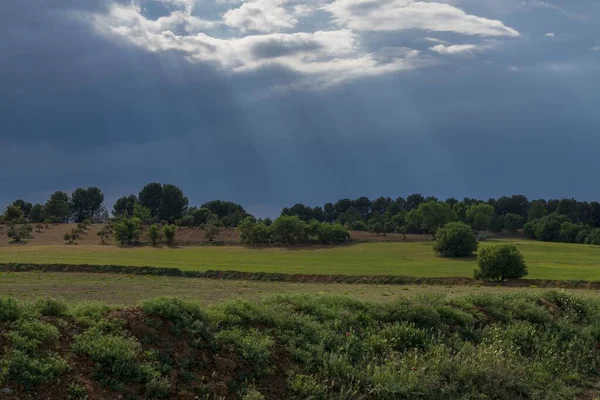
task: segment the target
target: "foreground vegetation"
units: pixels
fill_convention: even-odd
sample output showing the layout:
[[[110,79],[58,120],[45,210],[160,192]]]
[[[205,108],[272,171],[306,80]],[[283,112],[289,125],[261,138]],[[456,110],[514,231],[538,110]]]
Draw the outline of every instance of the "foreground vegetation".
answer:
[[[209,246],[172,248],[166,247],[138,247],[124,248],[112,246],[65,245],[51,246],[0,246],[0,258],[1,262],[48,264],[60,263],[77,265],[81,264],[173,267],[185,270],[230,270],[247,272],[360,275],[401,275],[419,277],[446,277],[451,276],[472,277],[477,264],[475,258],[457,259],[442,258],[435,255],[432,249],[433,243],[408,242],[404,243],[366,243],[334,247],[251,248],[228,246],[217,247]],[[480,243],[480,249],[504,243],[515,243],[524,256],[529,272],[526,278],[568,280],[598,280],[600,275],[600,252],[598,247],[572,244],[542,242],[527,240],[490,240]]]
[[[590,388],[597,382],[600,363],[600,299],[579,297],[561,290],[533,294],[481,295],[447,298],[439,296],[404,299],[386,303],[369,303],[343,297],[301,296],[279,296],[255,302],[238,300],[207,308],[173,298],[160,298],[144,301],[136,308],[114,309],[101,303],[69,304],[44,298],[24,303],[5,297],[0,299],[0,322],[4,333],[0,365],[0,385],[15,398],[39,398],[40,392],[48,399],[83,399],[89,396],[108,398],[177,398],[304,399],[433,399],[564,399],[593,394]]]

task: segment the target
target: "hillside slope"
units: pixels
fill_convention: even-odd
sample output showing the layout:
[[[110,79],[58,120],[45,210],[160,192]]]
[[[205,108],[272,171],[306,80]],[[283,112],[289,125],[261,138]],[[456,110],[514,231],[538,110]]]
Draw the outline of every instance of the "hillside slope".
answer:
[[[600,301],[577,297],[567,292],[552,291],[534,295],[484,295],[452,298],[432,297],[377,304],[337,297],[303,296],[280,296],[257,302],[239,300],[208,308],[170,298],[148,300],[133,308],[112,309],[100,303],[65,304],[47,298],[22,304],[10,298],[0,298],[0,328],[4,334],[0,343],[0,397],[8,399],[137,399],[143,398],[202,399],[476,399],[550,399],[591,398],[591,384],[598,380],[600,361]]]

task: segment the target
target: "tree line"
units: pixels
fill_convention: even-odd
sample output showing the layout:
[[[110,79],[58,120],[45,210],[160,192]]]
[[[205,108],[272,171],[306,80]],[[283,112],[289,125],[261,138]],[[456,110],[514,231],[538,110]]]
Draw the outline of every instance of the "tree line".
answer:
[[[432,196],[426,197],[418,193],[399,198],[382,197],[372,200],[364,196],[353,200],[347,198],[315,207],[298,204],[282,210],[281,215],[294,215],[305,221],[316,220],[322,222],[339,223],[352,230],[373,232],[382,234],[395,232],[400,233],[430,234],[435,236],[437,230],[449,222],[458,221],[467,224],[475,231],[503,231],[516,232],[522,229],[528,236],[540,240],[600,244],[600,203],[580,201],[573,199],[530,200],[524,195],[505,196],[495,199],[484,200],[472,198],[465,198],[461,201],[453,198],[442,200]]]
[[[345,198],[319,206],[313,207],[298,203],[281,211],[281,216],[294,216],[307,225],[312,221],[338,225],[350,230],[367,231],[383,234],[394,232],[435,235],[438,229],[449,222],[458,221],[467,224],[477,231],[503,231],[516,232],[522,230],[526,235],[539,240],[600,244],[600,203],[580,201],[573,199],[530,200],[524,195],[505,196],[486,200],[471,198],[441,200],[435,197],[416,193],[405,197],[380,197],[372,200],[366,197],[354,199]],[[143,225],[160,224],[172,224],[180,226],[203,226],[207,224],[222,227],[236,227],[249,217],[254,218],[240,205],[229,201],[213,200],[198,206],[191,206],[182,189],[175,185],[155,183],[146,184],[137,195],[133,194],[119,198],[112,207],[113,219],[138,218]],[[104,195],[98,187],[77,188],[70,195],[62,191],[53,192],[44,204],[33,204],[22,199],[17,200],[8,206],[1,218],[4,223],[30,222],[34,223],[95,222],[108,222],[111,218],[104,202]],[[267,218],[263,220],[250,219],[254,223],[261,223],[268,229],[273,222]]]

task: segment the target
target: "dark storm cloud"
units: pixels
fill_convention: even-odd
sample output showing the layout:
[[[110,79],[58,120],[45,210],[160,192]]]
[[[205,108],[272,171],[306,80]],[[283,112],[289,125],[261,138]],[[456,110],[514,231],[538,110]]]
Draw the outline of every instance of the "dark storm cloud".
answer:
[[[365,34],[363,46],[378,48],[388,46],[417,48],[428,56],[434,43],[422,40],[426,35],[457,44],[469,43],[494,46],[474,58],[439,56],[439,66],[360,79],[320,89],[273,89],[273,84],[289,82],[300,75],[278,65],[237,75],[203,63],[191,63],[177,52],[152,52],[98,35],[81,21],[67,16],[75,12],[103,11],[108,2],[35,1],[8,1],[0,17],[0,82],[0,206],[19,196],[42,202],[52,190],[94,185],[102,187],[111,203],[117,196],[136,192],[148,181],[168,181],[181,185],[194,204],[217,197],[238,201],[259,213],[274,214],[282,206],[301,201],[317,204],[347,196],[405,195],[415,191],[442,196],[494,196],[522,192],[532,197],[571,197],[600,199],[600,189],[591,183],[600,163],[594,152],[600,145],[600,120],[596,110],[600,100],[600,51],[590,50],[600,39],[596,12],[585,22],[551,9],[542,10],[547,17],[540,23],[533,11],[503,15],[498,8],[465,4],[465,8],[478,7],[518,30],[522,37],[500,43],[481,37],[467,38],[454,34]],[[275,57],[317,48],[294,48],[266,43],[254,48],[259,58]],[[573,35],[545,37],[549,31]],[[165,12],[159,8],[146,11],[153,15]],[[573,12],[582,13],[587,9],[578,5]],[[590,12],[599,8],[588,1]]]

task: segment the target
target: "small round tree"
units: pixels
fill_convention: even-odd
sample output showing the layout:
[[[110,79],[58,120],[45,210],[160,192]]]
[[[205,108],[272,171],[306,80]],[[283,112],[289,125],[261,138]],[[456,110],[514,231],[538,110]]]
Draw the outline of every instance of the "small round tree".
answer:
[[[149,227],[148,236],[150,239],[153,246],[154,246],[161,240],[162,234],[161,230],[160,229],[157,225],[154,224]],[[175,240],[174,239],[175,232],[173,228],[173,238],[171,239]],[[171,229],[166,227],[162,229]]]
[[[478,268],[475,272],[475,278],[478,279],[499,281],[503,281],[513,279],[517,279],[526,276],[528,273],[524,258],[518,248],[514,245],[499,245],[493,247],[485,248],[480,251],[478,255]]]
[[[169,245],[173,245],[175,241],[176,230],[176,226],[174,225],[165,225],[163,228],[163,234],[165,238],[166,243]],[[154,240],[153,243],[154,245]]]
[[[467,257],[472,255],[476,251],[478,246],[477,239],[471,228],[467,225],[461,222],[452,222],[445,225],[437,231],[436,238],[436,242],[434,246],[434,251],[442,257]]]

